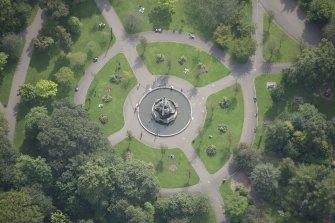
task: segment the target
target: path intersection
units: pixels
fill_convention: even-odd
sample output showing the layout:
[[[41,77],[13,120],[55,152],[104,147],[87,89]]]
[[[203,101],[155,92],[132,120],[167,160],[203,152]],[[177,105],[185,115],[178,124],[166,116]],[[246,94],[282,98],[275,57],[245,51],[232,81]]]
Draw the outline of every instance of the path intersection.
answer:
[[[222,181],[230,176],[236,170],[231,164],[231,159],[219,170],[213,174],[209,173],[192,146],[192,142],[198,134],[198,129],[204,126],[206,114],[206,101],[209,96],[236,83],[240,84],[244,100],[244,122],[240,142],[252,144],[255,136],[254,130],[257,126],[257,104],[253,100],[256,94],[254,83],[255,77],[265,73],[278,72],[292,64],[274,64],[266,63],[262,57],[263,17],[265,10],[273,11],[275,20],[292,36],[298,39],[302,39],[311,44],[317,44],[320,39],[320,33],[316,28],[307,24],[305,20],[301,18],[301,12],[295,5],[293,0],[274,1],[270,0],[253,0],[253,22],[258,25],[254,36],[258,46],[255,54],[247,64],[238,64],[233,60],[221,49],[205,39],[199,38],[190,39],[188,34],[165,31],[163,33],[145,32],[134,35],[127,34],[118,16],[108,0],[94,0],[101,11],[109,26],[113,28],[113,33],[116,39],[115,44],[100,56],[98,62],[91,64],[86,70],[78,85],[79,90],[75,95],[74,102],[79,105],[84,104],[89,87],[95,76],[109,60],[119,53],[123,53],[131,67],[139,84],[130,91],[124,103],[123,112],[125,123],[122,129],[108,137],[111,144],[115,145],[127,137],[127,131],[131,130],[135,138],[149,146],[158,148],[162,145],[172,148],[181,148],[200,178],[200,182],[193,186],[171,189],[163,188],[159,191],[161,196],[169,196],[180,191],[191,192],[204,192],[209,195],[214,209],[217,223],[227,222],[223,213],[223,201],[219,191]],[[140,42],[140,37],[144,37],[150,42],[173,42],[187,44],[198,48],[216,58],[231,70],[231,74],[219,80],[205,86],[196,88],[183,79],[173,76],[163,76],[153,75],[149,72],[136,51],[136,47]],[[188,127],[180,134],[170,137],[156,137],[145,131],[140,124],[134,109],[144,94],[159,86],[172,86],[176,89],[181,89],[190,101],[192,109],[192,119]],[[5,111],[10,130],[9,137],[13,142],[15,130],[17,109],[20,98],[17,94],[18,87],[24,83],[31,57],[32,47],[32,41],[37,35],[42,25],[43,20],[42,11],[39,10],[31,26],[27,27],[26,42],[16,72],[14,76],[8,105],[5,109],[0,103],[0,111]]]

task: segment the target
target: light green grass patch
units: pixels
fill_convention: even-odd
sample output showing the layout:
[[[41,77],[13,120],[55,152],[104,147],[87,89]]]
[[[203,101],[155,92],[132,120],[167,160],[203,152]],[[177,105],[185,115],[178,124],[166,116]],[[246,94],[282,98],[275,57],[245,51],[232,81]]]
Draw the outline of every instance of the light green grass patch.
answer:
[[[239,85],[237,85],[225,89],[208,97],[206,104],[207,113],[204,128],[200,131],[198,137],[194,140],[193,146],[209,172],[213,173],[220,169],[225,163],[229,159],[232,149],[239,142],[243,124],[243,115],[244,111],[243,98]],[[227,109],[223,109],[218,105],[224,96],[231,100],[231,106]],[[217,152],[215,156],[211,157],[207,155],[206,150],[211,145],[216,146]],[[224,124],[228,126],[228,131],[225,133],[220,133],[217,125]],[[212,111],[212,106],[215,106],[214,111]]]
[[[232,178],[228,178],[225,182],[221,184],[219,190],[221,195],[224,202],[229,202],[229,199],[233,193],[231,186]]]
[[[255,83],[257,98],[258,114],[258,125],[255,139],[254,143],[254,147],[263,151],[264,147],[265,133],[266,133],[265,129],[263,125],[264,120],[273,121],[277,118],[279,114],[286,111],[291,112],[298,110],[298,105],[293,102],[294,96],[299,96],[303,97],[304,103],[308,103],[312,104],[322,113],[326,115],[328,119],[329,119],[335,116],[335,105],[334,107],[335,100],[334,98],[330,100],[326,100],[320,96],[319,92],[315,92],[307,91],[301,86],[296,86],[286,90],[286,93],[284,102],[276,104],[272,102],[271,95],[271,90],[266,88],[266,82],[275,82],[279,84],[281,80],[281,73],[275,73],[271,74],[265,74],[255,79]],[[331,89],[334,93],[335,88]]]
[[[156,171],[156,176],[158,177],[161,187],[166,188],[173,188],[189,186],[193,185],[199,182],[199,178],[198,176],[184,154],[180,149],[167,149],[163,154],[161,149],[156,149],[145,145],[135,139],[130,140],[126,139],[121,142],[115,146],[115,153],[119,156],[124,156],[127,152],[131,152],[135,158],[152,164]],[[176,165],[177,169],[174,172],[168,169],[172,166],[170,165]],[[170,154],[174,154],[175,158],[172,159],[168,157]]]
[[[183,44],[168,42],[163,43],[148,43],[148,44],[143,54],[143,47],[138,44],[137,49],[138,53],[143,55],[144,62],[147,67],[152,74],[157,75],[173,75],[184,79],[188,81],[195,86],[199,87],[206,85],[222,78],[226,76],[230,73],[229,69],[224,66],[220,61],[201,50],[194,47]],[[208,71],[204,73],[199,74],[199,62],[205,65]],[[156,58],[157,54],[162,54],[166,60],[157,64]],[[178,62],[183,55],[186,59],[186,62],[182,65]],[[189,73],[185,75],[184,70],[185,68],[189,69]],[[169,59],[172,65],[169,68]]]
[[[291,62],[295,61],[300,53],[300,47],[298,42],[289,35],[280,27],[273,20],[270,22],[268,14],[264,14],[263,21],[263,49],[262,47],[263,52],[263,56],[266,61],[271,62]],[[271,53],[272,50],[272,55]]]
[[[85,104],[88,108],[90,119],[98,123],[104,135],[107,136],[121,129],[124,125],[123,108],[124,102],[130,90],[135,86],[137,82],[135,77],[126,59],[123,54],[118,54],[109,61],[99,72],[94,79],[89,88]],[[110,76],[118,72],[122,78],[121,83],[117,84],[110,82]],[[106,124],[102,124],[99,120],[100,115],[107,115],[109,120]],[[107,103],[103,103],[102,98],[105,95],[110,95],[113,99]],[[121,65],[121,70],[116,72],[116,69],[119,62]],[[110,86],[111,91],[106,91],[106,86]],[[102,103],[104,106],[102,109],[97,106]]]

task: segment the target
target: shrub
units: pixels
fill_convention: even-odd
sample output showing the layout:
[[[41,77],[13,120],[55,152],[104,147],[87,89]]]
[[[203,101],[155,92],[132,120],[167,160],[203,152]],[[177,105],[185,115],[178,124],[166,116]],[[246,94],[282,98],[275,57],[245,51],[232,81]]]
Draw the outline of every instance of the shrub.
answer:
[[[226,125],[222,124],[221,123],[218,127],[218,129],[220,132],[221,133],[226,133],[228,129]]]
[[[210,145],[206,150],[207,155],[210,156],[215,156],[216,154],[216,146],[212,145]]]
[[[223,98],[220,102],[220,104],[219,102],[220,107],[224,109],[229,108],[230,104],[230,100],[228,98],[224,97]]]
[[[114,74],[116,75],[112,75],[110,78],[110,82],[117,84],[119,84],[120,83],[122,78],[121,77],[119,74]]]
[[[178,63],[179,61],[180,66],[181,65],[185,64],[187,60],[185,56],[184,55],[180,57]]]
[[[163,54],[157,54],[156,57],[156,63],[160,63],[166,60],[165,59],[165,58]]]
[[[100,115],[99,119],[102,124],[106,124],[108,121],[108,116],[104,115]]]
[[[107,95],[102,96],[102,101],[105,103],[107,103],[111,101],[112,99],[112,97],[111,96],[107,94]]]
[[[248,196],[248,192],[247,188],[241,185],[237,185],[235,191],[236,192],[241,196],[247,197]]]

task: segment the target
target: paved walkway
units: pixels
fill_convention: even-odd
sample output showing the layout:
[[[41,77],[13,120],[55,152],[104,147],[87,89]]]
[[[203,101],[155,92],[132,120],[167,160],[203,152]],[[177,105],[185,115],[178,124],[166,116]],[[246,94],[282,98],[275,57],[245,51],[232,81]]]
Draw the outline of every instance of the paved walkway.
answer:
[[[212,201],[217,222],[226,222],[222,209],[224,203],[218,190],[223,180],[233,174],[237,170],[231,164],[230,160],[219,170],[213,174],[209,174],[202,162],[192,147],[192,141],[198,134],[198,129],[203,127],[206,114],[206,101],[208,96],[234,84],[237,82],[241,85],[244,99],[244,122],[240,141],[251,144],[254,139],[253,129],[257,126],[257,118],[255,114],[257,110],[257,104],[252,101],[255,94],[254,78],[264,73],[277,72],[290,66],[290,64],[267,64],[262,57],[262,41],[263,16],[265,9],[273,11],[275,19],[279,25],[283,26],[285,30],[297,39],[302,38],[309,43],[314,44],[319,41],[319,31],[305,22],[305,18],[301,16],[301,12],[292,4],[294,0],[273,1],[269,0],[253,0],[253,21],[258,25],[254,37],[257,41],[258,45],[255,56],[246,64],[241,65],[232,60],[224,51],[204,39],[198,38],[190,40],[187,34],[165,31],[161,34],[146,32],[135,35],[130,35],[126,33],[119,18],[108,0],[95,0],[104,17],[112,28],[116,38],[115,44],[100,56],[98,63],[93,63],[88,68],[79,83],[79,90],[75,96],[75,104],[84,104],[88,89],[95,76],[108,61],[118,53],[124,53],[133,70],[140,87],[131,90],[124,104],[124,111],[125,125],[121,130],[108,137],[109,141],[114,145],[126,138],[126,130],[131,130],[135,137],[147,145],[158,148],[163,144],[172,147],[181,148],[199,176],[200,182],[196,185],[184,188],[166,189],[161,189],[160,194],[165,197],[181,191],[194,192],[206,192]],[[199,48],[217,58],[231,70],[231,74],[222,79],[203,87],[196,88],[186,81],[174,76],[152,76],[136,52],[136,46],[139,42],[140,36],[144,37],[150,42],[163,42],[170,41],[187,44]],[[191,123],[186,130],[176,136],[164,138],[155,137],[142,129],[134,112],[134,106],[149,89],[160,85],[173,86],[177,89],[183,88],[184,92],[190,100],[193,111]],[[17,105],[20,99],[17,95],[18,87],[24,83],[31,57],[32,47],[32,41],[37,35],[42,25],[42,13],[39,9],[33,23],[27,28],[26,41],[16,72],[14,76],[7,108],[0,105],[0,111],[5,110],[10,129],[9,138],[13,141],[16,122]]]
[[[7,107],[5,109],[6,118],[8,122],[9,126],[9,133],[8,137],[12,142],[14,140],[14,136],[16,123],[16,117],[18,110],[18,106],[20,101],[20,97],[17,94],[19,87],[24,84],[30,62],[33,48],[33,41],[37,36],[39,31],[42,27],[43,18],[42,17],[42,10],[38,9],[37,13],[31,25],[27,28],[25,36],[25,44],[16,69],[13,79],[9,98]]]

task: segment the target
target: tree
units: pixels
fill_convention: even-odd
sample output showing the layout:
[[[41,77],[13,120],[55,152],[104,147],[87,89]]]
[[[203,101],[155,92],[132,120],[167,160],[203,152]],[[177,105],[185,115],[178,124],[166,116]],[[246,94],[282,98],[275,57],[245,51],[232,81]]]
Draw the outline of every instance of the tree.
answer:
[[[62,211],[58,210],[57,211],[52,213],[51,217],[50,221],[51,219],[51,223],[70,223],[70,220],[68,218]]]
[[[130,204],[125,200],[120,200],[116,202],[116,203],[111,209],[114,214],[120,222],[139,223],[149,223],[148,220],[148,216],[146,212],[141,208],[140,207],[136,207]]]
[[[231,35],[230,27],[222,23],[214,30],[213,37],[216,43],[222,47],[224,47],[223,48],[227,46],[228,40]]]
[[[16,181],[18,185],[24,185],[37,183],[45,186],[49,186],[52,181],[52,174],[50,166],[47,164],[45,159],[39,156],[35,159],[31,157],[28,155],[22,155],[17,158],[17,160],[15,166],[15,181]]]
[[[55,27],[54,32],[54,36],[56,40],[65,51],[69,51],[71,48],[73,44],[70,33],[68,33],[64,27],[58,25],[58,26]]]
[[[147,201],[151,201],[155,200],[158,192],[159,186],[157,177],[155,175],[153,166],[146,163],[142,161],[133,159],[130,158],[121,163],[119,163],[116,167],[115,188],[116,193],[112,196],[119,198],[126,199],[134,205],[138,204],[142,204]]]
[[[8,134],[9,130],[8,123],[6,119],[5,120],[5,116],[4,113],[0,112],[0,136],[6,136]]]
[[[288,205],[287,210],[295,210],[290,212],[294,215],[297,213],[301,216],[307,219],[320,221],[327,218],[335,212],[335,202],[334,204],[335,193],[334,182],[335,176],[334,172],[323,166],[319,165],[300,165],[296,170],[295,174],[289,182],[288,191],[286,194],[285,199]]]
[[[177,219],[191,219],[194,215],[196,212],[196,208],[194,205],[194,199],[192,195],[182,192],[175,194],[171,197],[169,199],[164,208],[164,219],[168,220]]]
[[[248,206],[248,201],[246,197],[235,194],[231,195],[228,197],[229,202],[225,202],[224,208],[225,212],[225,214],[230,221],[230,222],[235,223],[240,223],[242,220],[245,212]]]
[[[0,194],[0,222],[23,223],[27,222],[36,223],[43,223],[43,216],[38,206],[33,204],[30,196],[23,192],[10,191],[6,192]]]
[[[271,97],[273,102],[277,103],[281,102],[285,100],[285,90],[284,88],[280,83],[276,88],[271,90]]]
[[[21,47],[23,42],[23,38],[19,35],[13,34],[5,34],[1,39],[1,51],[2,51],[8,55],[9,59],[12,59],[19,58],[21,53]]]
[[[255,53],[257,44],[256,41],[250,38],[240,38],[236,40],[235,41],[233,47],[233,56],[238,62],[242,63],[246,63],[250,56],[251,56]]]
[[[134,13],[127,15],[127,16],[125,20],[125,28],[127,32],[131,33],[135,33],[139,31],[142,28],[143,24],[143,20],[136,14],[132,14]]]
[[[13,0],[9,1],[5,0],[1,0],[0,3],[1,12],[0,17],[0,28],[1,26],[0,34],[3,35],[7,33],[17,33],[24,29],[26,27],[27,23],[27,19],[29,16],[31,12],[31,6],[26,2],[28,1]]]
[[[43,50],[50,49],[54,44],[54,39],[52,37],[46,36],[42,36],[38,37],[38,38],[34,40],[34,47],[39,50]]]
[[[283,74],[282,83],[284,87],[296,86],[297,84],[301,84],[309,91],[313,90],[314,91],[318,89],[325,84],[335,84],[335,49],[334,45],[330,41],[322,40],[318,47],[310,47],[302,51],[302,53],[295,64],[291,68],[283,70]]]
[[[189,13],[190,18],[194,23],[196,25],[200,27],[200,29],[210,32],[214,31],[219,24],[223,22],[227,25],[232,25],[238,16],[238,12],[239,8],[238,6],[239,2],[238,1],[224,0],[219,1],[215,0],[187,0],[185,3],[192,9]]]
[[[83,166],[79,167],[82,173],[79,176],[77,180],[77,185],[78,194],[89,202],[94,209],[98,215],[103,216],[106,214],[108,201],[111,196],[111,194],[115,189],[114,183],[115,173],[115,167],[108,165],[106,161],[102,159],[95,159],[97,160],[87,162]]]
[[[36,83],[35,88],[36,94],[39,98],[44,99],[49,99],[55,96],[56,96],[57,92],[58,92],[57,87],[58,85],[52,81],[46,80],[40,80]]]
[[[253,205],[249,205],[245,212],[244,219],[243,217],[242,223],[267,223],[271,222],[271,218],[268,216],[266,214],[261,208],[257,208],[257,207]]]
[[[323,37],[327,39],[327,40],[333,42],[331,43],[335,44],[335,14],[330,21],[330,22],[325,25],[322,30],[323,32]]]
[[[172,21],[172,13],[169,8],[158,6],[157,6],[150,11],[148,17],[149,15],[149,22],[152,23],[154,29],[155,28],[160,28],[168,30]]]
[[[55,18],[56,19],[58,19],[62,17],[66,17],[69,13],[69,8],[67,4],[62,0],[41,0],[40,4],[41,8],[46,10],[47,14]]]
[[[296,157],[297,153],[296,150],[287,150],[287,145],[291,135],[290,129],[288,127],[287,123],[286,123],[282,121],[278,120],[268,127],[267,130],[265,138],[265,150],[274,152],[279,155],[287,156],[287,155]]]
[[[7,63],[7,61],[8,55],[6,53],[2,52],[0,52],[0,74],[1,72],[4,68]]]
[[[170,12],[171,10],[172,15],[174,13],[174,9],[176,4],[178,0],[158,0],[158,5],[163,8],[167,8]]]
[[[257,164],[259,163],[260,159],[260,155],[257,151],[252,149],[250,146],[250,145],[245,144],[241,143],[243,144],[239,144],[234,151],[234,156],[233,160],[237,167],[250,173]]]
[[[36,100],[37,96],[37,94],[35,86],[29,83],[23,85],[18,89],[18,93],[21,97],[24,102],[28,102]]]
[[[245,37],[246,38],[251,38],[251,36],[255,33],[256,27],[254,23],[251,23],[249,19],[246,19],[248,18],[244,16],[240,16],[236,21],[233,27],[233,32],[236,37],[241,38]],[[241,9],[240,11],[242,11]],[[245,11],[244,9],[243,11]]]
[[[307,12],[307,18],[311,21],[317,22],[323,24],[324,24],[329,21],[329,20],[335,12],[334,10],[335,10],[333,3],[331,0],[312,0],[310,4],[309,5],[309,9]]]
[[[280,173],[279,180],[279,184],[282,186],[287,186],[291,178],[295,175],[296,169],[296,168],[293,161],[289,158],[284,158],[280,164],[279,169]]]
[[[266,163],[264,164],[262,163],[257,165],[251,173],[250,180],[251,180],[251,184],[254,190],[262,197],[267,200],[271,200],[271,198],[273,199],[277,189],[278,185],[278,178],[280,173],[279,172],[272,164]]]
[[[47,157],[49,161],[55,161],[51,163],[53,168],[63,168],[70,158],[81,153],[87,154],[100,148],[103,147],[104,143],[99,129],[97,125],[88,119],[88,115],[85,109],[67,102],[60,102],[56,104],[53,112],[49,119],[41,125],[41,130],[37,137],[42,149],[47,150]]]
[[[48,118],[48,112],[46,108],[42,106],[38,107],[35,107],[31,109],[29,113],[25,116],[25,133],[27,137],[31,139],[35,139],[40,130],[40,126],[42,122],[45,122]]]
[[[55,75],[55,80],[58,85],[59,83],[60,88],[64,91],[68,91],[73,87],[75,80],[73,71],[68,67],[63,67],[59,69],[59,70]]]
[[[69,18],[67,24],[68,22],[68,29],[71,34],[76,35],[80,34],[81,27],[82,25],[78,17],[73,16],[69,16],[71,17]]]

